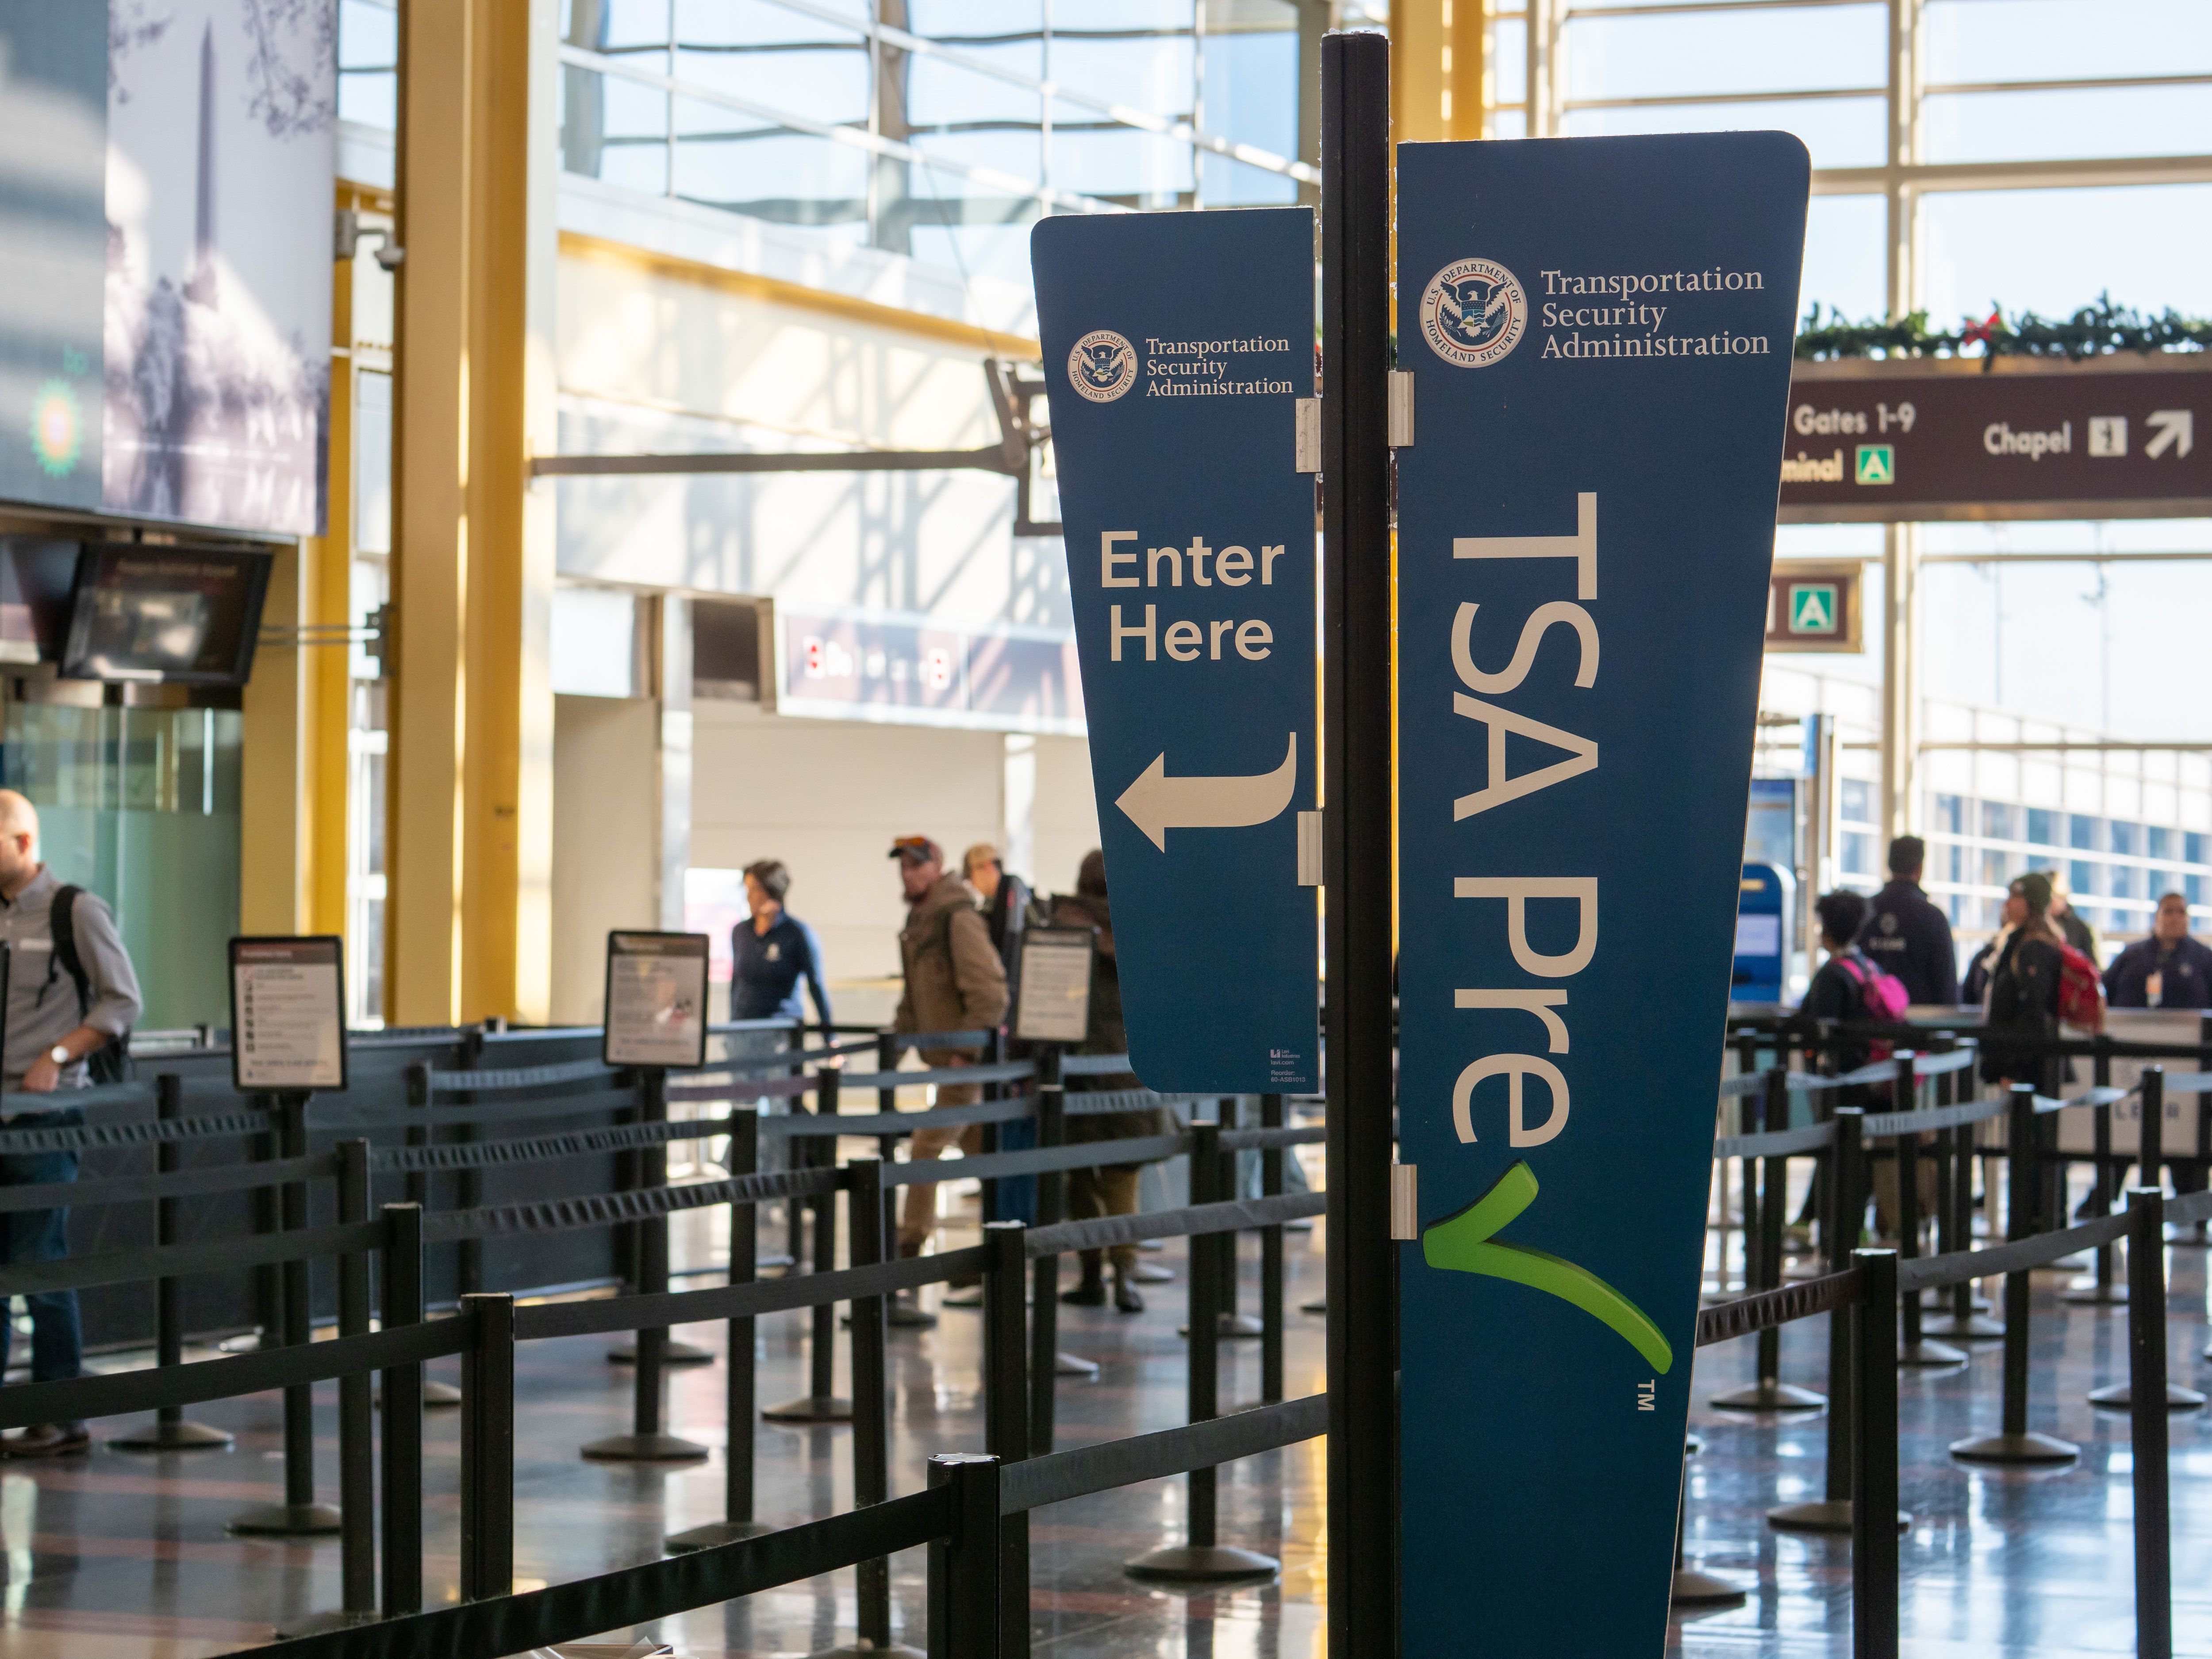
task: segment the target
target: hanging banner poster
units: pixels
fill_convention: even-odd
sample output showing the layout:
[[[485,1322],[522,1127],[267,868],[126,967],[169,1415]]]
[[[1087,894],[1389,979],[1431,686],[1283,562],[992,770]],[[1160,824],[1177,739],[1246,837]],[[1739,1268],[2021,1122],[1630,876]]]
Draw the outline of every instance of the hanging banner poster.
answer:
[[[1166,1092],[1307,1091],[1318,1085],[1318,927],[1315,887],[1302,884],[1299,817],[1317,805],[1315,495],[1312,477],[1297,471],[1297,399],[1314,396],[1314,221],[1307,209],[1047,217],[1032,230],[1032,256],[1083,689],[1132,1066],[1146,1085]]]
[[[1414,442],[1399,451],[1401,955],[1401,1158],[1418,1170],[1419,1238],[1401,1247],[1402,1616],[1407,1659],[1465,1651],[1501,1659],[1661,1654],[1665,1644],[1719,1066],[1729,986],[1784,425],[1808,188],[1808,153],[1786,134],[1744,133],[1398,147],[1399,367],[1414,375]]]

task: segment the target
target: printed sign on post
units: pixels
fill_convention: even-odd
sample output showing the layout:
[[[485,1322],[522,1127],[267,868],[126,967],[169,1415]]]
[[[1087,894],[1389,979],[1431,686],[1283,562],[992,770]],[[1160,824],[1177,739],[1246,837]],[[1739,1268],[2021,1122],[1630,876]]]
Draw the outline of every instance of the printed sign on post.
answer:
[[[1318,927],[1315,887],[1301,884],[1298,821],[1317,801],[1314,480],[1297,471],[1297,399],[1314,395],[1313,216],[1305,209],[1045,218],[1032,231],[1032,255],[1084,695],[1132,1064],[1146,1085],[1164,1091],[1266,1092],[1312,1089],[1318,1082]]]
[[[1806,149],[1786,134],[1741,134],[1398,146],[1400,367],[1414,375],[1416,442],[1398,451],[1401,933],[1401,1158],[1418,1167],[1419,1238],[1401,1247],[1402,1615],[1407,1654],[1656,1655],[1665,1641],[1719,1066],[1732,969],[1767,587],[1808,182]]]
[[[342,939],[333,936],[234,938],[229,945],[234,1087],[240,1091],[342,1091],[348,1087]]]
[[[1020,1041],[1081,1043],[1088,1034],[1090,998],[1095,945],[1091,929],[1033,927],[1023,933],[1014,1036]]]
[[[709,941],[706,934],[616,931],[608,935],[603,1058],[607,1065],[693,1068],[705,1065]]]

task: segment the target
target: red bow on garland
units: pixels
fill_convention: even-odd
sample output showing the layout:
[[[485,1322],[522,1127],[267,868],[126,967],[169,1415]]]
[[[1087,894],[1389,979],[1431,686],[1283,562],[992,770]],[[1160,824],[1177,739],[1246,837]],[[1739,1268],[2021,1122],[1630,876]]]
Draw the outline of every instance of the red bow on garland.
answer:
[[[1963,332],[1961,344],[1979,343],[1993,347],[1995,332],[2002,326],[2001,311],[1994,308],[1987,319],[1978,323],[1968,322]]]

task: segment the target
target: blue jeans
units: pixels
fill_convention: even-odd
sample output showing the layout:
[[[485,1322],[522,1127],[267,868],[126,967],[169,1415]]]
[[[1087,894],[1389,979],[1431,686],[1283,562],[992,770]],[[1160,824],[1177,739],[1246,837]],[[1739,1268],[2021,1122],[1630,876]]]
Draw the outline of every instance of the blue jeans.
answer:
[[[82,1329],[77,1293],[72,1290],[32,1294],[25,1297],[32,1321],[32,1379],[37,1382],[67,1380],[82,1375]],[[11,1265],[63,1260],[68,1256],[67,1208],[9,1212],[0,1218],[0,1261]],[[0,1187],[73,1182],[77,1178],[79,1153],[72,1150],[0,1154]],[[20,1115],[7,1122],[9,1129],[61,1128],[82,1125],[82,1111],[66,1109],[52,1112]],[[0,1370],[4,1370],[12,1341],[12,1319],[0,1316]]]

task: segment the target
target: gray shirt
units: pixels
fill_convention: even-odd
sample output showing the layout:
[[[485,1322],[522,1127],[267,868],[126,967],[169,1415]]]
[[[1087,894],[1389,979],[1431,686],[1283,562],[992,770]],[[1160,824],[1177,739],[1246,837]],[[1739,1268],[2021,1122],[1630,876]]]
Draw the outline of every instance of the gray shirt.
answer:
[[[34,1060],[81,1026],[91,1026],[115,1038],[131,1026],[143,1011],[138,982],[107,905],[90,891],[80,892],[73,913],[76,951],[88,982],[89,1006],[80,1012],[75,983],[54,957],[51,919],[53,899],[61,886],[49,868],[43,868],[12,901],[0,900],[0,939],[11,948],[4,1049],[0,1054],[0,1085],[13,1091]],[[88,1081],[87,1065],[81,1060],[63,1069],[58,1086],[64,1090],[85,1087]]]

